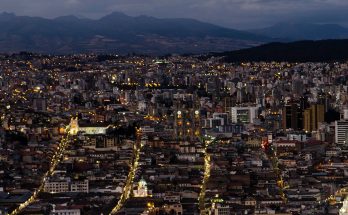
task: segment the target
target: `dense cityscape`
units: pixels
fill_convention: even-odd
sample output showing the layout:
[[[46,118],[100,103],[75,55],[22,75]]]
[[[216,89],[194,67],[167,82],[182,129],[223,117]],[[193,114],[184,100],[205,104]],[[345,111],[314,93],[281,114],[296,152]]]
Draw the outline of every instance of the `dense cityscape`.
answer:
[[[181,56],[154,57],[130,55],[126,56],[84,54],[59,56],[22,53],[0,56],[0,214],[38,214],[61,215],[98,214],[140,214],[144,215],[167,214],[212,214],[216,215],[235,214],[276,214],[280,215],[303,214],[348,214],[348,146],[348,63],[341,62],[321,63],[258,62],[226,63],[219,57]]]

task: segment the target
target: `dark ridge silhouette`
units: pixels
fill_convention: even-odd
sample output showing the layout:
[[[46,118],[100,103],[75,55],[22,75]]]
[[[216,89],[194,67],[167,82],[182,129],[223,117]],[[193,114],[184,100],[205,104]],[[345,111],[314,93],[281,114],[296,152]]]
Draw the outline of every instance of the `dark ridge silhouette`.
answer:
[[[250,47],[271,41],[269,38],[251,33],[222,27],[215,25],[191,19],[162,19],[146,16],[131,17],[121,13],[114,12],[97,20],[87,19],[83,19],[73,16],[65,16],[52,19],[38,18],[40,17],[17,16],[10,13],[0,13],[0,52],[7,53],[14,53],[22,51],[51,54],[90,53],[117,53],[124,54],[133,53],[158,55],[172,53],[205,53],[211,51],[224,51]]]
[[[245,49],[236,51],[212,54],[212,56],[223,57],[223,60],[227,62],[236,62],[259,61],[276,61],[299,62],[321,62],[344,61],[348,60],[348,40],[347,39],[343,40],[332,40],[310,41],[301,41],[289,43],[271,43],[252,48]]]

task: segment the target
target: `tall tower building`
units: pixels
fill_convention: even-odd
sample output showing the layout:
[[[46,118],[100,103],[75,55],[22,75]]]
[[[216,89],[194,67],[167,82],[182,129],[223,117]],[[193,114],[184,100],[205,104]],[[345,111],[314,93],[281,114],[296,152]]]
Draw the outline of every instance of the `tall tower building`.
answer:
[[[134,192],[133,193],[134,197],[147,197],[149,196],[148,191],[147,184],[145,180],[143,179],[141,179],[138,183],[137,189],[132,191]]]
[[[79,130],[78,117],[74,118],[72,117],[69,125],[70,129],[69,132],[71,135],[75,135],[77,134]]]
[[[35,111],[44,112],[47,110],[46,98],[34,98],[33,101],[33,108]]]
[[[179,110],[175,113],[175,117],[174,126],[175,136],[179,139],[183,140],[188,139],[192,139],[197,136],[201,135],[201,127],[200,123],[201,119],[200,118],[200,114],[199,110],[187,110],[181,109],[183,110]]]
[[[288,129],[301,130],[303,126],[303,112],[297,103],[286,104],[282,111],[282,126],[284,130]]]
[[[176,139],[183,140],[192,140],[201,134],[201,114],[199,110],[200,102],[195,98],[199,98],[195,95],[189,94],[183,94],[175,99],[174,106],[175,106],[174,117],[174,134]]]
[[[335,121],[335,143],[337,144],[344,145],[348,144],[348,120],[341,120],[339,121]]]
[[[338,144],[344,145],[348,144],[348,109],[345,109],[344,111],[344,115],[342,120],[336,121],[335,122],[335,143]]]
[[[304,130],[309,132],[317,130],[319,126],[319,123],[324,122],[325,106],[320,104],[314,104],[316,105],[312,105],[304,111],[303,117],[304,119]]]

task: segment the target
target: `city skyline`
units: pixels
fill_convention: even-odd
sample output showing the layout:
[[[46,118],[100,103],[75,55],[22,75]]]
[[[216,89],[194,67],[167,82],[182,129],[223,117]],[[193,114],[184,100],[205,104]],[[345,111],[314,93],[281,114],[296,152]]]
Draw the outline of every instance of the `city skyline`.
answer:
[[[99,0],[0,0],[0,215],[233,215],[348,215],[348,14],[348,1],[339,0]]]
[[[0,214],[94,215],[98,214],[185,215],[273,214],[294,215],[304,214],[333,215],[347,215],[348,207],[347,153],[348,145],[348,62],[317,63],[265,62],[232,63],[213,57],[207,59],[178,55],[161,58],[146,56],[125,56],[88,54],[64,55],[43,55],[22,53],[11,55],[0,55],[0,198]]]

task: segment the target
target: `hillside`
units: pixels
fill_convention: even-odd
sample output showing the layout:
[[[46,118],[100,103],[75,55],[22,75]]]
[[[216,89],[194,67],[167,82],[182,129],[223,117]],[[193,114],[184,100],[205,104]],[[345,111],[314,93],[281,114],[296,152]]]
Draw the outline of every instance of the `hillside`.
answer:
[[[348,60],[348,40],[322,40],[320,41],[303,41],[288,43],[271,43],[251,48],[236,51],[213,54],[216,56],[222,57],[227,62],[235,62],[258,61],[277,61],[300,62],[312,62],[335,61],[341,61]]]
[[[146,16],[131,17],[124,14],[115,12],[97,20],[87,19],[81,19],[74,16],[69,16],[59,17],[55,19],[48,19],[35,17],[19,16],[8,13],[0,13],[0,52],[14,52],[25,51],[60,54],[88,52],[105,53],[130,53],[132,52],[145,54],[190,53],[202,53],[212,51],[226,51],[255,46],[270,41],[267,37],[260,36],[250,33],[226,28],[190,19],[162,19]]]

